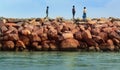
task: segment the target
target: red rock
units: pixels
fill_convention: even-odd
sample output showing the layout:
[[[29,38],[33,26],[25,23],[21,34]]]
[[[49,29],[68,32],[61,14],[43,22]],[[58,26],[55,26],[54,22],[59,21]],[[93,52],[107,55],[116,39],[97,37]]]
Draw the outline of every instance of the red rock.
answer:
[[[105,41],[99,36],[93,36],[93,40],[99,44],[105,43]]]
[[[30,44],[30,39],[26,36],[20,36],[20,40],[26,45],[24,46],[29,46]]]
[[[92,37],[91,32],[88,30],[86,30],[82,32],[82,38],[86,40],[89,39],[93,38]]]
[[[42,46],[38,44],[40,43],[36,42],[33,42],[32,45],[33,49],[37,50],[38,51],[42,50]]]
[[[3,33],[7,31],[9,29],[5,26],[2,26],[0,29],[1,29],[1,33],[2,31]]]
[[[79,46],[79,42],[77,40],[73,39],[66,39],[62,41],[61,44],[61,50],[77,50],[78,46]]]
[[[118,39],[114,38],[112,39],[115,45],[119,45],[120,43],[120,41]]]
[[[26,29],[24,29],[20,32],[24,35],[30,35],[31,34],[30,30]]]
[[[69,32],[62,33],[62,35],[64,39],[73,38],[73,36],[72,32],[68,31]]]
[[[18,34],[9,34],[8,36],[9,38],[8,39],[12,41],[16,41],[20,39],[19,38]]]
[[[35,33],[32,33],[32,39],[31,39],[34,43],[35,41],[40,42],[41,41],[40,37]]]
[[[85,40],[85,41],[89,47],[92,46],[96,46],[98,44],[92,39],[89,39]]]
[[[21,41],[19,39],[16,43],[16,47],[26,48],[25,44]]]
[[[49,46],[51,51],[55,51],[58,50],[57,45],[54,43],[50,43]]]
[[[112,52],[115,48],[115,47],[112,40],[110,38],[109,40],[107,40],[108,47]]]
[[[44,41],[48,39],[47,35],[48,34],[44,33],[40,35],[41,41]]]
[[[48,51],[50,49],[49,42],[50,41],[43,41],[41,47],[42,45],[42,49],[45,51]]]
[[[77,31],[74,35],[75,39],[80,40],[82,39],[82,36],[80,30],[78,33]]]
[[[113,31],[109,34],[109,37],[113,39],[114,38],[118,39],[120,42],[120,35]]]
[[[15,45],[13,41],[5,41],[3,45],[3,50],[9,50],[7,51],[12,50],[13,50]]]
[[[104,32],[101,32],[97,35],[100,36],[103,41],[107,41],[108,37],[108,34]]]

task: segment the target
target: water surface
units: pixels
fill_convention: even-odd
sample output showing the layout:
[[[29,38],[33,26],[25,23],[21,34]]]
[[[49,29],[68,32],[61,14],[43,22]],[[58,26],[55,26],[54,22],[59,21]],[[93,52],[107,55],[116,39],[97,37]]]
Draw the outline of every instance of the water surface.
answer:
[[[119,70],[120,68],[120,53],[104,53],[88,52],[0,52],[0,70]]]

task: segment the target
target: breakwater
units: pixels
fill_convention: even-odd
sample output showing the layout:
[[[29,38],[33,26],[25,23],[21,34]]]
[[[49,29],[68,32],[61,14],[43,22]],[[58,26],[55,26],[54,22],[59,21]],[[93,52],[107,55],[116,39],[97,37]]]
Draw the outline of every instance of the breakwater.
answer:
[[[75,21],[69,20],[65,20],[61,18],[51,19],[44,19],[40,18],[32,19],[15,19],[5,18],[7,19],[2,19],[0,22],[0,50],[3,51],[119,51],[120,49],[120,21],[116,19],[93,19],[85,21],[85,22],[79,19],[73,20]]]

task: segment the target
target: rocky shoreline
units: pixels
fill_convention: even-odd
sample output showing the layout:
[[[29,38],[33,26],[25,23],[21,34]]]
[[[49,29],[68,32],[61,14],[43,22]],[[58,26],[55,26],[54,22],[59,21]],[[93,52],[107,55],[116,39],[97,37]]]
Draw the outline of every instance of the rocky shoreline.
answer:
[[[63,18],[49,19],[40,18],[32,19],[17,19],[9,18],[5,18],[0,20],[0,51],[119,51],[120,49],[120,20],[118,19],[109,18],[107,19],[103,18],[95,19],[90,19],[85,22],[83,20],[79,19],[73,20],[75,21],[69,20],[64,20]]]

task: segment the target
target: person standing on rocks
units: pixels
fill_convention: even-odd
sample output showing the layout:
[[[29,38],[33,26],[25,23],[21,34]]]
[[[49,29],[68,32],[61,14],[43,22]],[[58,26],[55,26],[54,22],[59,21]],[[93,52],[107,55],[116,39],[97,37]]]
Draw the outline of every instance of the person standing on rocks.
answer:
[[[75,19],[75,15],[76,11],[75,10],[75,6],[73,5],[72,11],[73,19]]]
[[[49,10],[49,6],[47,6],[46,11],[46,18],[48,18]]]
[[[86,11],[86,7],[84,7],[83,12],[83,16],[82,16],[84,21],[86,21],[87,16]]]

